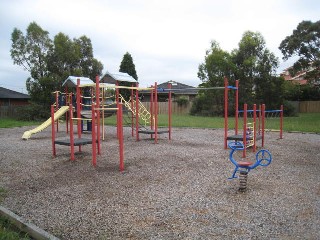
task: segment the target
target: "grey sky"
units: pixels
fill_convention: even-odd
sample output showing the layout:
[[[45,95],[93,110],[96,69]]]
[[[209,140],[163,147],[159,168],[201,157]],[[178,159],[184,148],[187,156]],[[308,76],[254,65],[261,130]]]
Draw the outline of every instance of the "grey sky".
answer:
[[[292,63],[282,61],[282,56],[278,48],[282,39],[291,34],[301,20],[308,20],[315,21],[319,20],[320,2],[315,0],[219,0],[103,0],[80,0],[76,1],[68,0],[0,0],[0,60],[0,86],[14,90],[26,92],[25,87],[25,80],[30,75],[19,66],[14,65],[10,56],[11,40],[11,33],[15,27],[25,32],[30,22],[34,21],[44,29],[49,31],[51,38],[61,31],[71,38],[78,37],[85,35],[91,39],[94,50],[94,56],[104,64],[104,71],[117,72],[123,56],[127,51],[132,55],[141,86],[149,86],[156,81],[159,83],[172,80],[195,86],[201,83],[197,76],[198,66],[203,60],[212,40],[216,40],[224,50],[230,51],[237,47],[243,33],[248,30],[260,32],[266,40],[267,48],[277,55],[281,62],[279,72]]]

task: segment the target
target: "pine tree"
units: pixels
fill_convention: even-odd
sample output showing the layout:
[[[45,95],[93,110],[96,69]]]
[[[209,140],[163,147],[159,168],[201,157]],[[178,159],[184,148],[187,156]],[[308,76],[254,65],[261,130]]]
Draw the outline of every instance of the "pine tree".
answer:
[[[120,65],[119,72],[127,73],[128,74],[136,80],[138,80],[138,78],[133,61],[131,54],[128,52],[126,52],[125,55],[124,55]],[[129,91],[126,89],[121,89],[120,91],[120,95],[121,93],[125,99],[129,99],[130,95],[130,91]],[[131,83],[123,82],[122,82],[118,85],[125,86],[131,86]]]

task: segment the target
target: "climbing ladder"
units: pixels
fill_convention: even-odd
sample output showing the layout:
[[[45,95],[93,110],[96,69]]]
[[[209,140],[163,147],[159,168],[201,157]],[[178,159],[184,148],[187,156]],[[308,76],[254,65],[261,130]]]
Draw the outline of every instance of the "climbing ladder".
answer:
[[[151,123],[151,115],[150,113],[141,102],[139,99],[138,102],[139,106],[138,111],[138,118],[142,120],[145,127],[149,124]],[[119,101],[124,104],[127,109],[134,115],[132,116],[136,116],[136,100],[132,99],[133,100],[127,101],[125,100],[122,95],[119,95]]]
[[[254,123],[247,123],[246,132],[247,141],[246,142],[246,146],[247,148],[250,147],[254,146],[255,142],[255,134]]]

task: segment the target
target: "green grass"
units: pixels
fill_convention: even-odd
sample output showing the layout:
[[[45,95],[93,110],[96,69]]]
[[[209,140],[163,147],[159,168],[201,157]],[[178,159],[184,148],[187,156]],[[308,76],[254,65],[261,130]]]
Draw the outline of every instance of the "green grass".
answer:
[[[28,236],[28,234],[22,232],[13,225],[15,224],[12,223],[6,218],[2,216],[0,216],[0,240],[28,240],[32,239]]]
[[[26,126],[39,125],[40,123],[41,122],[31,121],[22,121],[9,118],[2,118],[0,121],[0,128],[8,128],[19,127]]]
[[[320,113],[300,113],[298,117],[285,117],[284,120],[283,127],[284,131],[312,132],[320,133]],[[207,128],[224,128],[224,118],[220,117],[205,117],[186,115],[172,115],[172,126],[175,127]],[[26,126],[37,125],[41,122],[36,122],[20,121],[12,119],[0,119],[0,128],[6,128]],[[280,129],[280,123],[279,118],[266,118],[265,125],[265,129]],[[159,119],[158,121],[159,125],[164,127],[168,125],[168,115],[159,115]],[[110,125],[116,125],[116,116],[112,116],[105,119],[105,124]],[[229,129],[235,128],[234,127],[235,118],[229,118]],[[128,125],[129,121],[127,117],[123,124]],[[242,120],[239,120],[239,129],[242,125]],[[251,117],[247,120],[252,122]]]
[[[320,113],[300,113],[298,117],[285,117],[283,124],[283,130],[286,131],[311,132],[320,133]],[[224,128],[224,117],[205,117],[186,115],[172,115],[172,127],[180,127],[203,128]],[[265,129],[270,129],[275,130],[280,129],[280,118],[269,118],[271,117],[265,119]],[[168,125],[168,115],[159,115],[159,119],[158,121],[159,125],[164,127]],[[116,123],[116,119],[114,116],[105,120],[108,125],[113,125]],[[234,128],[235,122],[235,118],[232,117],[228,118],[229,125],[229,129]],[[241,118],[239,121],[239,128],[242,128],[243,123]],[[248,118],[248,122],[252,122],[252,118]]]
[[[286,131],[290,131],[309,132],[313,132],[320,133],[320,113],[301,113],[300,112],[299,117],[290,117],[284,118],[284,130]]]
[[[29,238],[28,234],[21,232],[10,220],[5,217],[0,215],[0,240],[28,240],[32,238]],[[4,188],[0,187],[0,204],[5,197],[7,192]]]

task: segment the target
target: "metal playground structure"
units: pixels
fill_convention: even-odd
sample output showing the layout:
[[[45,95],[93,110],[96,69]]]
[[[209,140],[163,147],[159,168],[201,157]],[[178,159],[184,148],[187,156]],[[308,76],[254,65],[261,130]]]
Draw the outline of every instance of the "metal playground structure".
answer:
[[[236,86],[228,86],[228,80],[229,79],[225,78],[224,107],[224,148],[227,149],[228,147],[228,141],[233,141],[242,142],[244,147],[243,152],[243,157],[246,157],[246,149],[252,146],[252,151],[255,152],[257,147],[257,141],[261,139],[261,147],[264,147],[265,141],[265,133],[266,113],[279,113],[280,117],[279,131],[280,135],[279,138],[282,139],[283,137],[283,105],[281,105],[279,110],[266,110],[265,104],[259,105],[259,107],[255,104],[253,104],[253,109],[248,109],[248,105],[244,103],[243,110],[239,110],[239,82],[240,81],[236,80]],[[234,95],[235,102],[235,120],[234,135],[228,135],[229,126],[228,115],[228,94],[230,90],[235,90],[235,97]],[[243,115],[243,122],[242,133],[239,133],[239,116],[241,112]],[[251,114],[251,122],[248,116],[249,114]]]
[[[247,187],[247,183],[248,173],[259,166],[265,167],[269,165],[272,161],[272,157],[271,153],[267,150],[266,149],[262,149],[257,152],[255,156],[255,160],[254,162],[246,161],[237,161],[234,157],[234,153],[237,151],[242,151],[246,148],[245,147],[241,142],[230,142],[228,145],[231,150],[229,155],[229,159],[235,166],[235,168],[233,172],[231,177],[229,179],[239,178],[240,185],[239,186],[239,191],[245,191]]]

